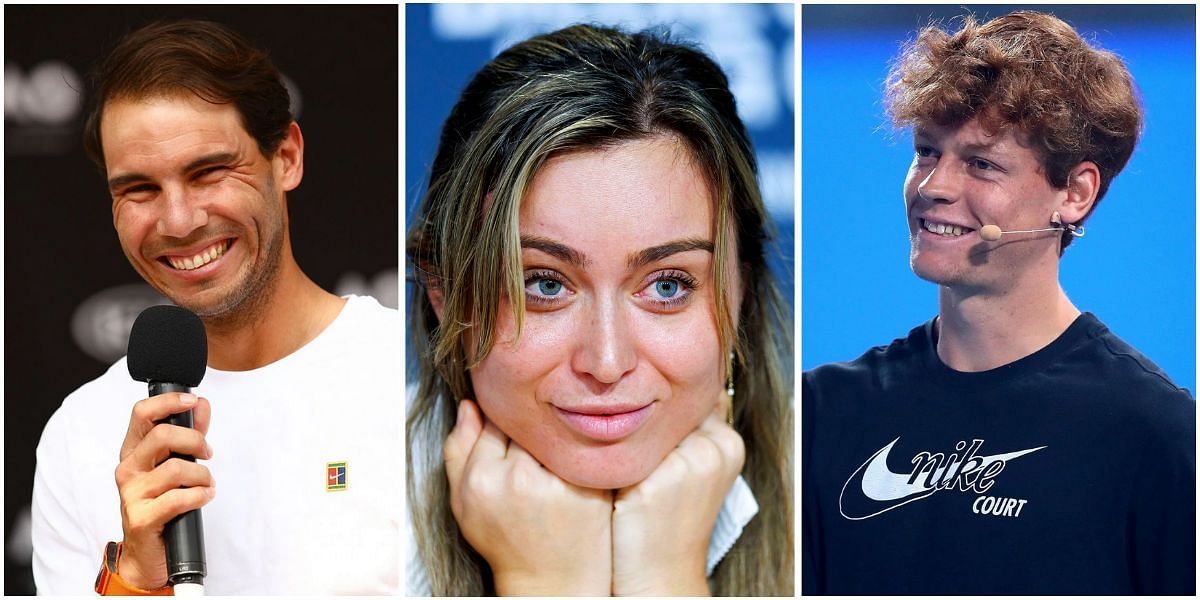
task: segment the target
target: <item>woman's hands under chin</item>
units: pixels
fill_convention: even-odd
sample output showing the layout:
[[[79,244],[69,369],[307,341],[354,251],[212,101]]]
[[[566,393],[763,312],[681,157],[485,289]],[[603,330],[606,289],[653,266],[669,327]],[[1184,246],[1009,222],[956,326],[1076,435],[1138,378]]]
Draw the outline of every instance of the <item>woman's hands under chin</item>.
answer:
[[[612,518],[613,568],[612,595],[708,595],[706,572],[707,549],[716,519],[725,498],[741,470],[745,460],[745,447],[741,436],[725,422],[729,401],[723,389],[715,409],[698,428],[686,437],[644,481],[617,491]]]
[[[606,596],[611,593],[613,543],[612,532],[613,500],[611,491],[586,489],[567,483],[541,466],[533,457],[490,422],[485,423],[475,402],[464,400],[459,404],[457,424],[444,443],[443,452],[450,486],[452,511],[466,539],[491,567],[498,595],[573,595]]]

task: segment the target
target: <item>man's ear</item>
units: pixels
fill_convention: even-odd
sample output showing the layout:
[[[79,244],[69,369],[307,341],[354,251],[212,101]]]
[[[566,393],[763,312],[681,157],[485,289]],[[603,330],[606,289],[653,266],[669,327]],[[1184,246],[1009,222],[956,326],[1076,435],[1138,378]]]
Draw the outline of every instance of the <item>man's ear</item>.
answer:
[[[1058,209],[1064,223],[1077,223],[1087,216],[1095,203],[1100,185],[1100,175],[1098,166],[1090,161],[1083,161],[1074,167],[1068,175],[1066,194]]]
[[[300,184],[303,174],[303,157],[304,143],[301,131],[298,124],[293,120],[290,124],[284,137],[276,151],[272,160],[276,178],[283,191],[290,191],[294,189]]]

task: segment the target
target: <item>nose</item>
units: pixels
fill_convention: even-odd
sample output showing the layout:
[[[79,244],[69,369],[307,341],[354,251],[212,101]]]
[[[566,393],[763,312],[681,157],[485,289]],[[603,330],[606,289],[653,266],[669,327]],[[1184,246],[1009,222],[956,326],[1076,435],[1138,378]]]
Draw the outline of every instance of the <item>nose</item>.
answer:
[[[950,161],[942,160],[931,168],[917,186],[917,192],[920,198],[932,202],[952,203],[958,200],[961,189],[957,174],[952,172]]]
[[[207,224],[207,211],[202,202],[190,195],[187,190],[179,186],[165,185],[158,199],[162,204],[156,228],[159,235],[177,238],[185,238],[194,231],[203,227]]]
[[[637,352],[632,329],[617,300],[604,299],[595,302],[584,326],[579,333],[577,346],[572,359],[572,367],[576,372],[586,374],[600,383],[608,385],[617,382],[627,373],[633,370],[637,363]]]

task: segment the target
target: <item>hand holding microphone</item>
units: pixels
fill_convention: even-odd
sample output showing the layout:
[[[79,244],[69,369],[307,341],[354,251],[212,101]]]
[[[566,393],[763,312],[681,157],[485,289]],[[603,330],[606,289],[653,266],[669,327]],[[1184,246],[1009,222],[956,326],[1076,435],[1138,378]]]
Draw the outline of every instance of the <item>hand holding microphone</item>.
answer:
[[[195,591],[206,573],[203,551],[203,536],[198,509],[215,497],[214,481],[207,467],[195,463],[193,457],[210,458],[213,454],[205,439],[212,411],[208,401],[189,392],[203,378],[207,357],[207,346],[202,323],[189,311],[171,306],[155,306],[143,312],[135,322],[129,343],[128,362],[132,378],[149,383],[150,396],[134,405],[115,476],[121,499],[124,542],[117,573],[128,583],[150,591],[171,583],[177,591]]]

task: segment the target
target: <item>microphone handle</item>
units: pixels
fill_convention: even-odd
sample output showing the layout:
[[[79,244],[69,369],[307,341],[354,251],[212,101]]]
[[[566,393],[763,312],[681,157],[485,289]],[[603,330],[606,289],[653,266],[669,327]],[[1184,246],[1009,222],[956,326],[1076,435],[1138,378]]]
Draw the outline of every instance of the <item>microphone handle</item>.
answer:
[[[206,567],[203,530],[200,509],[195,509],[177,516],[166,523],[163,534],[167,560],[168,580],[172,586],[182,583],[202,584],[207,573]],[[191,393],[190,387],[174,383],[149,382],[149,396],[173,392]],[[170,415],[161,422],[183,427],[194,428],[192,410]],[[169,457],[195,462],[194,457],[172,452]]]

